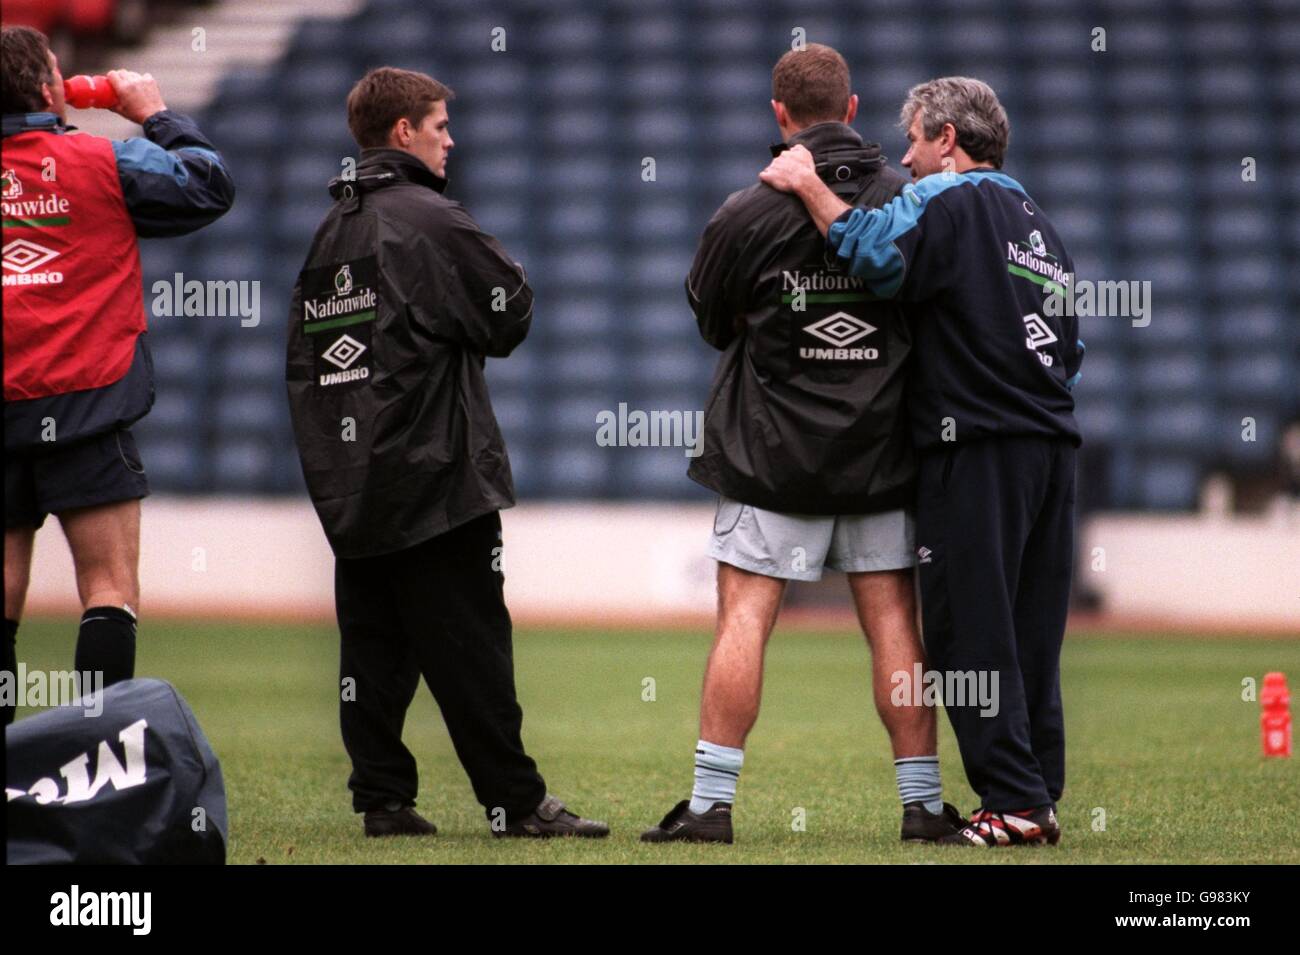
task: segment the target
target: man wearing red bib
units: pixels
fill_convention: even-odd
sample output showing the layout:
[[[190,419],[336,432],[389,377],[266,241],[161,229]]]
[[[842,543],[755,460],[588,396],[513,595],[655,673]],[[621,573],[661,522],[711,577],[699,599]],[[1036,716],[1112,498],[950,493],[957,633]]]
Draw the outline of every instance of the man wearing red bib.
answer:
[[[2,256],[5,437],[5,669],[16,673],[16,634],[26,594],[35,532],[50,513],[58,517],[72,553],[83,611],[74,663],[78,672],[101,672],[104,685],[131,677],[134,671],[140,500],[149,489],[129,426],[149,411],[154,397],[137,238],[185,235],[217,219],[233,203],[234,189],[221,157],[189,118],[167,111],[153,77],[120,70],[107,74],[119,100],[113,111],[143,126],[144,136],[119,142],[69,131],[59,66],[43,34],[26,27],[5,27],[0,38],[3,47]],[[4,723],[13,720],[13,706],[4,706]]]

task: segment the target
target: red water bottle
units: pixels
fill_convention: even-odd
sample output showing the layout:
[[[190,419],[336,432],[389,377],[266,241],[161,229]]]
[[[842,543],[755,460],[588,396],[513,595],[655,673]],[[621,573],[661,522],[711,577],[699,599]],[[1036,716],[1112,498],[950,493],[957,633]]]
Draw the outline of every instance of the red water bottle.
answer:
[[[65,102],[78,109],[101,108],[111,108],[117,104],[117,95],[106,76],[76,75],[65,80],[64,85]]]
[[[1292,753],[1292,721],[1289,709],[1290,699],[1285,676],[1282,672],[1269,672],[1265,677],[1260,697],[1261,707],[1261,728],[1263,752],[1265,757],[1290,757]]]

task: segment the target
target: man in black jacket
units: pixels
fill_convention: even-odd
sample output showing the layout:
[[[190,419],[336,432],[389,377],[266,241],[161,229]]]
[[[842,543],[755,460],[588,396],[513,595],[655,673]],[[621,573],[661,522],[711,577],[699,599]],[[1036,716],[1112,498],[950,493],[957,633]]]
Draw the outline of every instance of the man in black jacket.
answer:
[[[689,469],[690,477],[720,494],[710,554],[718,563],[718,622],[703,689],[693,795],[642,836],[644,841],[732,841],[731,811],[746,738],[758,715],[764,653],[788,580],[818,580],[824,567],[845,572],[872,655],[875,706],[891,738],[903,811],[902,839],[933,842],[962,824],[956,810],[942,802],[934,712],[911,687],[925,669],[913,594],[913,521],[907,510],[916,472],[901,406],[911,337],[897,306],[879,301],[825,253],[823,240],[799,201],[761,184],[733,194],[709,223],[686,284],[704,339],[723,351],[706,412],[702,452]],[[821,179],[848,201],[881,206],[900,192],[905,180],[887,167],[878,146],[865,144],[850,126],[857,108],[844,58],[827,46],[812,44],[781,57],[773,72],[773,110],[787,147],[801,144],[813,153]]]
[[[400,740],[405,715],[422,673],[440,708],[453,744],[497,836],[608,835],[606,825],[577,817],[551,795],[523,747],[513,674],[511,621],[504,602],[499,510],[515,503],[504,443],[491,408],[483,370],[485,356],[505,357],[525,338],[531,319],[533,298],[522,267],[456,203],[442,197],[450,139],[446,105],[452,90],[423,74],[382,67],[363,76],[348,97],[349,126],[362,151],[354,173],[330,182],[334,205],[319,228],[294,291],[287,363],[289,401],[306,484],[336,558],[336,604],[341,636],[341,729],[353,767],[349,782],[355,811],[365,813],[366,835],[433,834],[435,828],[414,811],[417,783],[416,761]]]

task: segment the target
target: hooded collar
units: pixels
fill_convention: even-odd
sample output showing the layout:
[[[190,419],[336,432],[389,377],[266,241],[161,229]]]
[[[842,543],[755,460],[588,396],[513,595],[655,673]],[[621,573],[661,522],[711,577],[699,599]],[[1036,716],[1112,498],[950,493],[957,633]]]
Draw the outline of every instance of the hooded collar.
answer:
[[[49,112],[33,112],[24,114],[20,113],[4,115],[1,120],[3,137],[7,137],[28,131],[45,131],[60,134],[64,133],[68,128],[57,115]]]
[[[330,180],[329,191],[334,198],[348,198],[348,187],[360,192],[367,192],[400,182],[408,182],[428,187],[439,193],[443,192],[447,184],[447,179],[436,175],[422,160],[403,150],[385,147],[363,149],[356,170],[355,177],[346,179],[340,176]]]
[[[802,145],[812,153],[819,177],[829,184],[833,184],[859,178],[884,166],[886,161],[878,144],[864,142],[858,133],[846,124],[838,122],[824,122],[810,126],[791,136],[787,143],[776,144],[771,147],[774,156],[794,145]]]
[[[879,152],[879,146],[875,144],[864,144],[862,137],[851,127],[841,122],[823,122],[807,127],[790,137],[789,145],[801,144],[816,156],[821,153],[839,149],[868,148]]]

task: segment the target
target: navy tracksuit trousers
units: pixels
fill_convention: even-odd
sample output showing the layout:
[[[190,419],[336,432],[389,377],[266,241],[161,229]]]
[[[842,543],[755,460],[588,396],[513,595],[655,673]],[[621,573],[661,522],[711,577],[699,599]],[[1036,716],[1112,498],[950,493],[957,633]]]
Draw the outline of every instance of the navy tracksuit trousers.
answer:
[[[406,713],[423,676],[437,702],[455,750],[490,821],[497,806],[504,810],[507,824],[529,814],[546,796],[546,786],[521,741],[522,712],[515,695],[511,621],[504,599],[504,577],[494,559],[502,537],[499,513],[490,512],[405,550],[373,557],[335,560],[336,607],[341,636],[341,681],[352,679],[353,694],[339,694],[342,738],[353,765],[349,783],[356,813],[394,803],[415,806],[418,783],[417,763],[401,739]]]
[[[917,538],[924,638],[929,667],[941,673],[985,671],[990,689],[996,672],[996,712],[972,699],[944,699],[969,782],[985,809],[995,811],[1025,810],[1056,803],[1064,788],[1065,744],[1059,673],[1059,661],[1067,613],[1073,558],[1075,448],[1068,440],[1025,436],[988,438],[922,453],[918,481]]]

